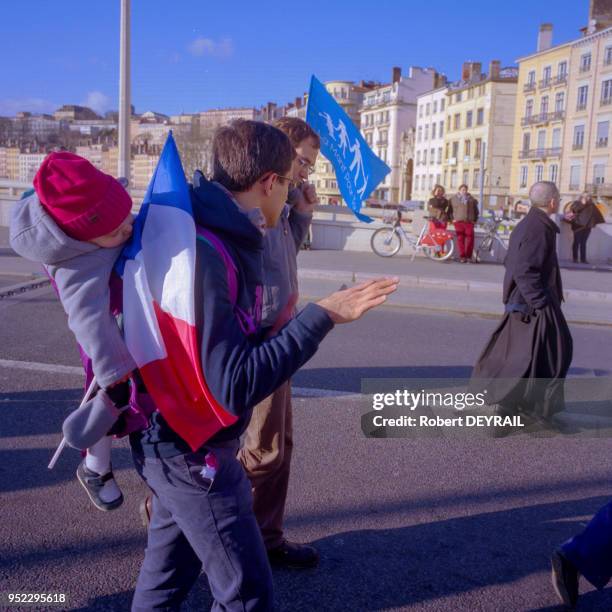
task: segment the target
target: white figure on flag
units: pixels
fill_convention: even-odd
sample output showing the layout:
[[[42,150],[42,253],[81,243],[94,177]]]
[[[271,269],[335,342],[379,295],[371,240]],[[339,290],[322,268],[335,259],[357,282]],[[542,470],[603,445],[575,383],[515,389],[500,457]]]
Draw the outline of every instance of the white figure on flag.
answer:
[[[355,140],[354,146],[349,145],[349,149],[354,155],[353,161],[349,167],[349,171],[355,169],[355,173],[354,184],[357,185],[360,173],[367,185],[362,155],[359,141]]]
[[[330,136],[334,141],[335,139],[335,129],[332,118],[327,112],[320,112],[319,115],[321,116],[325,119],[327,127]]]
[[[339,134],[339,145],[342,151],[343,157],[346,157],[346,150],[349,145],[349,139],[347,130],[346,126],[342,120],[339,120],[338,125],[335,129]]]

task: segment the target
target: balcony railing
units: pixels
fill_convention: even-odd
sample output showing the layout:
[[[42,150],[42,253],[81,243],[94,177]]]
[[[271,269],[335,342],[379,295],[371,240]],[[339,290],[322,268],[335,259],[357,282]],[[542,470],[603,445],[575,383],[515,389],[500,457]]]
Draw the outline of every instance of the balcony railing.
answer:
[[[519,151],[519,159],[544,159],[550,157],[560,157],[561,153],[561,147],[554,147],[552,148],[547,148],[525,149]]]
[[[553,112],[549,113],[549,120],[552,121],[561,121],[564,119],[565,115],[565,111],[563,110],[558,110]]]
[[[535,81],[531,82],[529,82],[525,83],[523,89],[524,93],[528,93],[536,90],[537,85]]]
[[[571,184],[570,182],[569,186],[569,190],[572,191],[578,191],[580,190],[580,186],[577,184]]]
[[[586,102],[582,103],[578,103],[576,109],[577,111],[581,111],[586,110],[587,104]]]
[[[553,85],[557,85],[566,84],[568,79],[568,75],[566,74],[560,74],[553,78],[553,82],[552,80]]]
[[[590,71],[591,69],[591,64],[590,62],[587,64],[581,65],[579,69],[580,74],[581,73],[585,73]]]
[[[603,66],[608,66],[612,65],[612,55],[609,57],[604,58]]]
[[[606,148],[608,145],[608,139],[606,136],[605,138],[601,138],[596,141],[596,148]]]
[[[380,139],[376,141],[376,145],[379,146],[387,146],[389,142],[388,140],[380,140]]]
[[[572,146],[572,150],[575,151],[583,150],[584,146],[584,143],[573,143]]]
[[[600,104],[600,106],[607,106],[612,105],[612,97],[608,97],[606,98],[602,98]]]
[[[521,125],[525,126],[537,124],[546,124],[549,120],[549,113],[545,112],[546,113],[542,113],[523,117],[521,121]]]
[[[612,197],[612,183],[608,183],[602,182],[602,183],[586,184],[586,190],[591,193],[598,196],[603,196]]]
[[[552,85],[552,80],[551,77],[540,80],[539,85],[540,89],[550,88]]]

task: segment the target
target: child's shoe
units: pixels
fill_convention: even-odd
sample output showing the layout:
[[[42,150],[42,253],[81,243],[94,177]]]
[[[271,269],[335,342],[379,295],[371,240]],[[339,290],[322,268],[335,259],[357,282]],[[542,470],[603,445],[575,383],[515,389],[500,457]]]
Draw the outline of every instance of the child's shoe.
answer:
[[[87,468],[85,464],[85,459],[80,464],[77,470],[77,477],[79,481],[85,489],[91,501],[99,510],[106,511],[111,511],[121,506],[124,500],[123,495],[116,484],[112,470],[103,475],[101,475]],[[119,493],[119,497],[114,497],[109,501],[105,501],[104,489],[107,489],[107,496],[109,492],[109,488],[115,488]]]

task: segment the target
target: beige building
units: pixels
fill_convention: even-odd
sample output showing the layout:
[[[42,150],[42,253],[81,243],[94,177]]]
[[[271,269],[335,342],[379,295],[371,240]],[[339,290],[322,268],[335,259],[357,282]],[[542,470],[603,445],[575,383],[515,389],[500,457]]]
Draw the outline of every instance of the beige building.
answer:
[[[536,53],[519,59],[519,84],[513,152],[511,191],[519,199],[527,199],[529,186],[537,180],[551,180],[559,186],[564,203],[576,199],[584,189],[591,191],[601,200],[612,203],[612,169],[610,157],[610,128],[612,120],[612,5],[608,0],[590,0],[589,26],[581,29],[582,37],[553,47],[552,41],[553,29],[552,24],[544,24],[540,27]]]
[[[463,64],[461,81],[449,85],[447,94],[445,134],[444,139],[444,165],[442,183],[451,194],[462,184],[466,184],[475,197],[479,198],[481,188],[483,192],[481,208],[502,208],[507,205],[510,187],[513,133],[515,113],[517,82],[517,70],[513,68],[500,68],[500,61],[491,61],[488,74],[483,73],[479,62],[467,62]]]
[[[259,119],[257,110],[252,107],[245,107],[241,108],[212,109],[200,112],[199,117],[200,125],[204,128],[215,128],[219,126],[227,124],[234,120],[238,119],[255,120]]]

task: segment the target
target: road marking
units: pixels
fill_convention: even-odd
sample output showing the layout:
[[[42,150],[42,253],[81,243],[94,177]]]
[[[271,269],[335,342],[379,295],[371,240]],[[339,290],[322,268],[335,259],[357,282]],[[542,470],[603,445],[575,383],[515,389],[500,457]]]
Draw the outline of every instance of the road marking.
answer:
[[[19,369],[57,374],[76,375],[83,375],[83,368],[76,366],[71,366],[55,364],[0,359],[0,367]],[[361,398],[360,394],[348,391],[303,387],[292,387],[292,394],[297,398],[331,398],[354,399]]]
[[[8,360],[0,359],[0,367],[10,368],[52,373],[57,374],[80,375],[84,373],[82,367],[70,366],[55,364],[50,364],[35,362]]]

